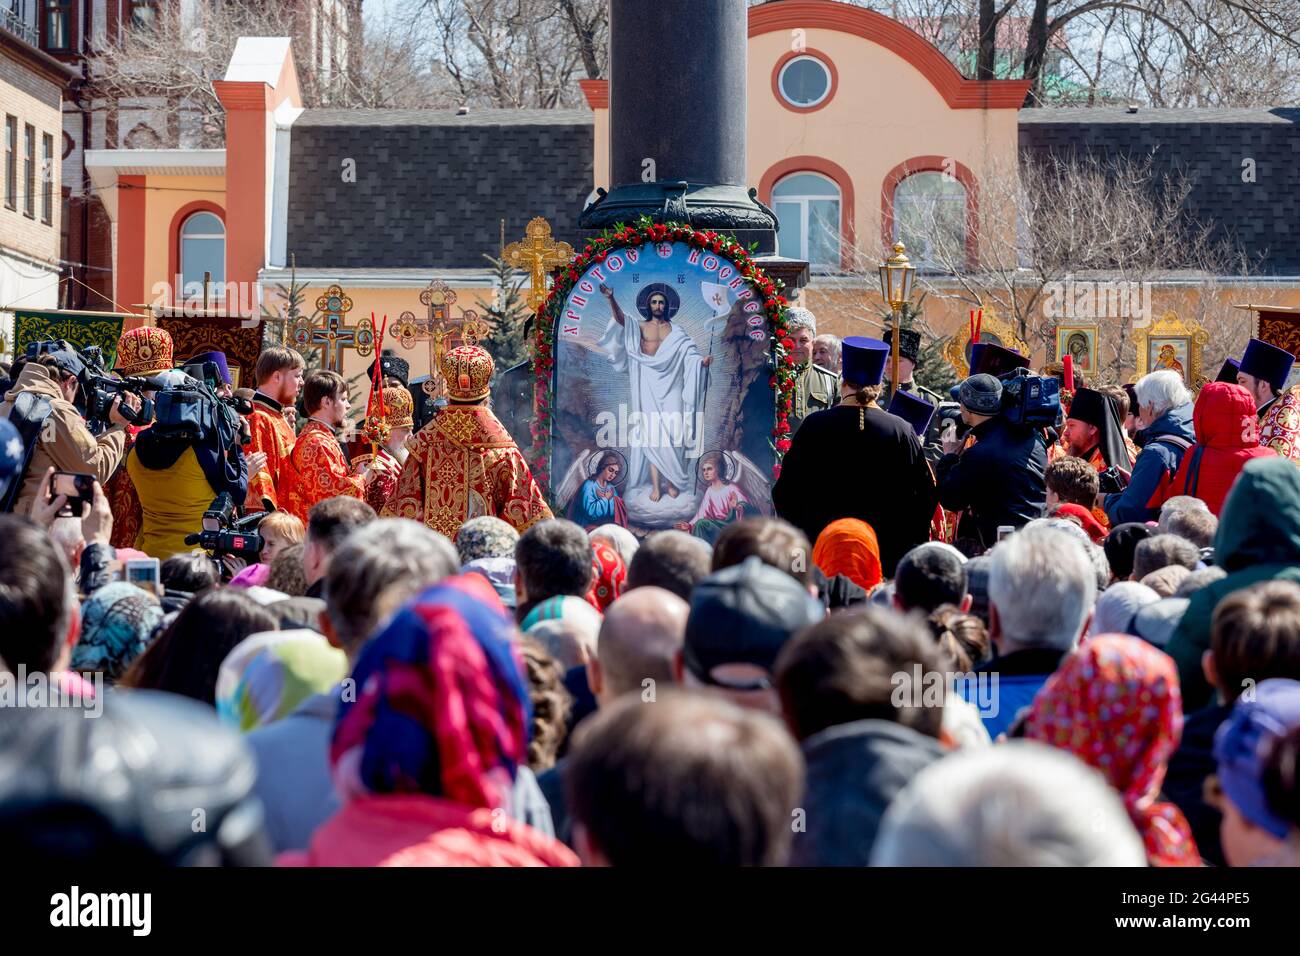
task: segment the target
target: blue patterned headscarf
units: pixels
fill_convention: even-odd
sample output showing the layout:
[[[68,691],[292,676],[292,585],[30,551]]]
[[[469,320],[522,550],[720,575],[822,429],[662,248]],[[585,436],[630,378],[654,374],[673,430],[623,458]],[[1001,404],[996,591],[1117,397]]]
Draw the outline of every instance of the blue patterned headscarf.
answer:
[[[132,584],[117,582],[101,587],[83,602],[80,638],[72,653],[71,665],[73,670],[102,672],[107,683],[114,683],[147,647],[164,615],[156,597]]]

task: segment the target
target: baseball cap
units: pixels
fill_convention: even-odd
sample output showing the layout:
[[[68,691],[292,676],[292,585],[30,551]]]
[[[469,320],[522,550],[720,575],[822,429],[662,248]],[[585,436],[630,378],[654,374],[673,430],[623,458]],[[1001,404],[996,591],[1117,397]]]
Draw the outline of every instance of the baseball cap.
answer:
[[[1247,820],[1280,839],[1285,839],[1289,831],[1289,823],[1270,808],[1263,783],[1264,767],[1271,747],[1276,740],[1300,725],[1300,681],[1275,678],[1260,682],[1251,694],[1240,697],[1227,720],[1221,725],[1215,735],[1214,754],[1218,767],[1217,774],[1224,793]]]
[[[786,573],[763,563],[758,557],[752,556],[741,563],[715,572],[698,583],[692,592],[683,651],[684,664],[695,678],[706,684],[743,690],[758,689],[767,684],[735,686],[713,676],[714,669],[725,664],[743,663],[758,666],[771,673],[780,650],[795,633],[824,618],[823,608],[801,585]]]

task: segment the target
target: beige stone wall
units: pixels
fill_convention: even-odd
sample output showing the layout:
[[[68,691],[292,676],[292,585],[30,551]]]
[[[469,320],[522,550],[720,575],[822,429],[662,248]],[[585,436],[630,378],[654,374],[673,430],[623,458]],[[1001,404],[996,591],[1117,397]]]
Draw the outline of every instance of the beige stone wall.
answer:
[[[16,160],[17,164],[15,210],[4,205],[5,155],[0,148],[0,246],[44,262],[57,259],[60,251],[62,123],[60,90],[55,84],[36,75],[8,56],[0,52],[0,146],[4,146],[3,139],[7,115],[17,118]],[[24,175],[24,128],[29,123],[35,130],[35,175],[34,218],[28,218],[24,213],[25,180]],[[51,221],[47,224],[42,219],[42,134],[53,136],[53,160],[48,173],[53,178]]]
[[[1255,332],[1255,313],[1234,306],[1248,304],[1300,307],[1300,281],[1286,285],[1245,281],[1235,285],[1224,280],[1210,283],[1152,284],[1149,307],[1154,320],[1173,312],[1179,319],[1195,321],[1210,334],[1203,355],[1203,373],[1212,378],[1226,355],[1240,356],[1247,339]],[[819,276],[802,294],[802,302],[817,315],[819,332],[879,337],[883,331],[880,289],[864,280],[838,280]],[[1096,380],[1114,382],[1128,381],[1135,372],[1135,357],[1131,330],[1145,318],[1102,316],[1077,320],[1099,326],[1099,361],[1095,376]],[[923,304],[923,318],[928,331],[936,337],[967,334],[970,302],[954,283],[933,282]],[[1036,366],[1046,362],[1057,324],[1077,321],[1043,314],[1042,302],[1026,316],[1024,335]],[[985,312],[1010,320],[1009,311],[994,307]]]

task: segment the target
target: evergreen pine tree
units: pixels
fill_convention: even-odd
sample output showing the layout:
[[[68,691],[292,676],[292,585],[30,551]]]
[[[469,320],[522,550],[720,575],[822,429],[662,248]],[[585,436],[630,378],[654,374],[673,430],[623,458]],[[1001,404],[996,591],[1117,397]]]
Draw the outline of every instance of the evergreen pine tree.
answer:
[[[958,380],[956,373],[944,355],[944,347],[949,339],[928,337],[923,334],[922,341],[914,373],[914,382],[945,397]],[[905,303],[900,312],[900,329],[910,329],[914,327],[923,310],[923,304],[926,293],[922,293],[915,303]],[[892,314],[887,311],[881,313],[886,328],[892,328]]]
[[[532,314],[523,287],[527,279],[526,275],[517,272],[505,259],[484,255],[491,264],[494,278],[495,293],[492,302],[479,300],[485,320],[492,330],[482,344],[491,354],[498,375],[528,358],[528,344],[525,325]]]

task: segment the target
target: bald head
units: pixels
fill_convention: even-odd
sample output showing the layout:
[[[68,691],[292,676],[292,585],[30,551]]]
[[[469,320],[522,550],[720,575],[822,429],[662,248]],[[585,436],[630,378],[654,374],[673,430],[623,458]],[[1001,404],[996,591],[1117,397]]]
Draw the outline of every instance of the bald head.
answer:
[[[674,659],[683,646],[689,607],[685,601],[668,590],[657,587],[642,587],[628,592],[612,604],[605,613],[598,640],[596,665],[591,672],[592,689],[602,707],[621,694],[642,690],[644,680],[649,678],[662,687],[673,683]]]

